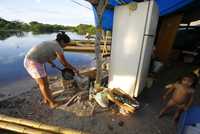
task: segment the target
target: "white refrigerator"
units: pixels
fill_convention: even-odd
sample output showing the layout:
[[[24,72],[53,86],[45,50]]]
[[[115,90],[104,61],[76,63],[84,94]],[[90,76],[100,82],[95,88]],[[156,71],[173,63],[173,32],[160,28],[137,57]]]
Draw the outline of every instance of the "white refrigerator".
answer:
[[[137,97],[141,92],[145,86],[146,79],[149,67],[151,57],[152,49],[155,37],[157,26],[159,15],[159,10],[157,5],[154,0],[149,0],[151,1],[140,2],[133,4],[126,5],[120,6],[115,7],[114,14],[113,30],[112,39],[111,56],[109,78],[109,85],[108,83],[109,88],[120,88],[132,97]]]

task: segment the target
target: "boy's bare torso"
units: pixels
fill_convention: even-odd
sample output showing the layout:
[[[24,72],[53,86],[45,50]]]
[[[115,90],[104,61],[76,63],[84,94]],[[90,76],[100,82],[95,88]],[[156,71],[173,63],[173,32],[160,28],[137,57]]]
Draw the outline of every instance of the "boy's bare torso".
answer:
[[[177,83],[175,85],[174,83],[174,88],[175,88],[173,93],[172,96],[171,100],[175,102],[177,105],[178,106],[182,106],[187,104],[191,96],[194,91],[191,87],[187,87],[181,84]]]

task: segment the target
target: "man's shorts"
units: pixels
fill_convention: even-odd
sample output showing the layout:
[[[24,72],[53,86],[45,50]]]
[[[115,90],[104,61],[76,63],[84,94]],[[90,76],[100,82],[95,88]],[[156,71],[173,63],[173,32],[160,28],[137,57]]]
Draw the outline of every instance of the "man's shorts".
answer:
[[[44,64],[39,63],[31,60],[25,57],[24,62],[24,66],[29,74],[30,74],[32,78],[36,79],[41,78],[43,78],[47,76],[45,69]]]

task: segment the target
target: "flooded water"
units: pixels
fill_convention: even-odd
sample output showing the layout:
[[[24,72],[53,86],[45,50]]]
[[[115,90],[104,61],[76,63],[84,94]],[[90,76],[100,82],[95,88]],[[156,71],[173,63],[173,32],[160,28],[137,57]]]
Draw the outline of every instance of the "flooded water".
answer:
[[[27,78],[30,78],[23,65],[23,60],[25,55],[30,48],[39,43],[46,40],[51,40],[55,39],[56,35],[56,33],[50,34],[46,34],[34,35],[31,33],[27,33],[22,37],[16,36],[12,36],[4,40],[0,40],[0,86],[2,86],[13,82]],[[71,64],[77,66],[75,67],[85,66],[89,64],[93,58],[93,54],[81,53],[65,52],[65,56],[66,58]],[[76,34],[74,33],[68,33],[68,34],[71,38],[72,39],[80,39],[78,40],[84,39],[84,37]],[[47,65],[47,70],[48,74],[54,74],[59,71],[53,69]],[[55,61],[56,64],[59,61]]]

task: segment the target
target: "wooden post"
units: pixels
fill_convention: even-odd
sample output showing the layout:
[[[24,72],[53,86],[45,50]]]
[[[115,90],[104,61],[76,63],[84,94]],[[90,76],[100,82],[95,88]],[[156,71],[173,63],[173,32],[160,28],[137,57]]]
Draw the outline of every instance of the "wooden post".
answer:
[[[97,17],[98,17],[96,29],[96,36],[95,49],[96,59],[97,69],[96,80],[95,87],[99,87],[101,82],[101,76],[102,72],[101,65],[101,51],[100,47],[101,43],[102,25],[102,16],[108,1],[109,0],[99,0],[98,3],[98,5],[96,9],[97,11]]]
[[[160,59],[162,62],[166,62],[168,58],[170,53],[176,36],[176,32],[177,32],[179,26],[182,19],[183,14],[172,14],[174,15],[167,16],[163,18],[160,29],[158,33],[158,38],[156,44],[156,54]]]
[[[62,134],[85,134],[84,132],[77,130],[69,128],[63,128],[56,126],[49,125],[42,123],[25,119],[12,117],[0,114],[0,128],[17,132],[31,134],[57,134],[55,133]],[[27,129],[28,128],[30,129]],[[44,133],[45,132],[47,133]]]

